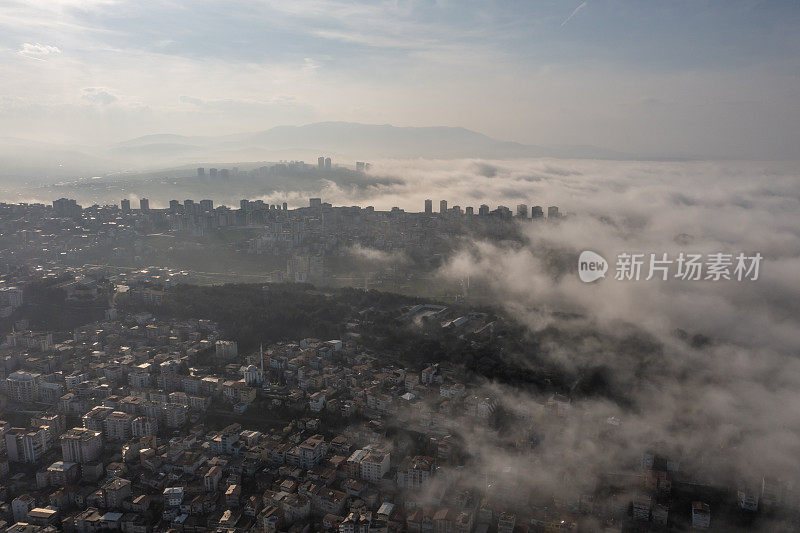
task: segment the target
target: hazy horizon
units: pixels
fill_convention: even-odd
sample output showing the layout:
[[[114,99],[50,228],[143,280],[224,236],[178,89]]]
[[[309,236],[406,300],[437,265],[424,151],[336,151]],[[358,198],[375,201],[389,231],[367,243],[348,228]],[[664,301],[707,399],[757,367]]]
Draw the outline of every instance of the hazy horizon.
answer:
[[[800,5],[792,2],[674,2],[656,5],[611,1],[552,1],[530,4],[434,2],[190,2],[184,0],[151,6],[116,0],[11,1],[0,13],[0,136],[71,146],[104,145],[154,133],[215,136],[267,130],[276,126],[338,121],[405,126],[461,126],[501,140],[541,146],[589,145],[640,156],[758,159],[796,159],[798,144],[794,131],[800,117],[797,100]]]

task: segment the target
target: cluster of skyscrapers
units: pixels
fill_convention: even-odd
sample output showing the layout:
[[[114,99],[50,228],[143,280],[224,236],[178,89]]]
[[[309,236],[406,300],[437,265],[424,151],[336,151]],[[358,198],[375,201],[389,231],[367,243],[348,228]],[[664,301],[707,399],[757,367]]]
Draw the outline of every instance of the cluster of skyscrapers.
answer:
[[[145,198],[140,198],[139,203],[139,210],[143,213],[150,212],[149,199]],[[131,203],[130,199],[122,199],[120,203],[121,210],[123,213],[127,213],[131,212]]]
[[[517,204],[515,213],[517,218],[530,218],[535,219],[544,218],[544,212],[542,206],[534,206],[530,207],[526,204]],[[498,215],[504,217],[510,217],[514,215],[508,207],[500,205],[493,212],[487,204],[482,204],[478,209],[478,216]],[[463,209],[460,206],[456,205],[448,209],[448,204],[447,200],[441,200],[439,204],[439,214],[445,214],[450,213],[459,214],[474,215],[474,208],[470,206]],[[560,214],[557,206],[549,206],[547,209],[547,218],[558,218]],[[433,214],[433,202],[429,199],[425,199],[425,214]]]
[[[231,175],[235,176],[238,175],[239,167],[235,167],[231,169],[224,168],[220,169],[214,168],[210,168],[208,172],[208,176],[212,179],[218,178],[227,179],[231,177]],[[198,178],[206,178],[206,169],[203,167],[199,167],[196,169]]]

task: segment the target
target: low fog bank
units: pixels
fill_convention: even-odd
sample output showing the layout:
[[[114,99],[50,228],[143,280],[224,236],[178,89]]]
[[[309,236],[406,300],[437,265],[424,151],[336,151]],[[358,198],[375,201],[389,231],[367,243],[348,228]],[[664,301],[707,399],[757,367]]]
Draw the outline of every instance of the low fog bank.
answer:
[[[501,304],[535,333],[553,325],[576,339],[547,347],[551,356],[567,366],[604,368],[615,389],[624,391],[632,403],[624,408],[607,401],[583,401],[575,403],[565,425],[553,426],[533,416],[544,437],[537,468],[531,469],[532,483],[556,483],[577,490],[565,480],[587,478],[635,464],[647,450],[664,453],[700,483],[759,486],[764,475],[790,484],[796,492],[800,449],[800,360],[800,277],[800,180],[789,168],[779,165],[691,163],[647,164],[550,163],[519,170],[500,164],[475,164],[475,171],[458,179],[439,169],[427,169],[433,183],[449,182],[450,198],[482,190],[488,183],[510,203],[514,191],[530,203],[557,204],[573,214],[562,220],[526,226],[523,247],[478,241],[463,247],[440,271],[449,279],[470,278],[489,285]],[[616,255],[622,253],[646,253],[641,279],[647,276],[649,254],[718,253],[763,254],[758,280],[676,280],[674,263],[668,280],[624,281],[614,279]],[[634,324],[657,342],[657,349],[638,357],[618,353],[584,333],[589,329],[613,336]],[[611,263],[605,279],[587,285],[577,277],[577,257],[585,249],[602,254]],[[503,403],[523,412],[538,413],[545,399],[516,391],[494,390]],[[511,464],[513,459],[477,446],[476,455]],[[556,317],[565,310],[581,318],[565,320]],[[467,435],[465,442],[487,442]],[[800,492],[787,495],[795,504]],[[601,427],[610,416],[616,423]]]
[[[438,273],[452,283],[466,278],[488,286],[496,301],[535,334],[556,327],[562,335],[544,351],[559,364],[575,368],[601,368],[615,391],[622,391],[629,401],[622,406],[608,399],[576,400],[556,423],[546,409],[547,397],[487,383],[483,394],[497,399],[502,408],[519,414],[531,423],[487,434],[468,421],[454,420],[451,430],[466,447],[478,467],[474,486],[485,486],[487,472],[524,472],[524,485],[576,498],[610,473],[636,470],[646,452],[662,454],[678,464],[683,478],[734,490],[744,484],[758,488],[763,477],[779,481],[790,504],[799,503],[800,443],[800,305],[800,179],[791,166],[775,163],[622,163],[541,160],[525,162],[462,161],[458,162],[395,161],[377,164],[375,173],[402,178],[401,182],[364,191],[361,200],[384,210],[396,205],[415,210],[427,199],[447,199],[450,205],[559,205],[569,216],[556,220],[522,225],[523,244],[480,240],[463,243]],[[670,266],[669,280],[646,280],[650,252],[674,259],[681,253],[763,255],[757,280],[676,280],[676,264]],[[605,279],[585,284],[577,276],[578,254],[592,249],[611,263]],[[641,281],[614,280],[617,253],[645,253]],[[632,331],[646,340],[639,349],[622,353],[604,339],[622,337]],[[538,448],[527,456],[508,450],[534,433]],[[347,202],[348,192],[330,186],[323,196],[334,204]]]

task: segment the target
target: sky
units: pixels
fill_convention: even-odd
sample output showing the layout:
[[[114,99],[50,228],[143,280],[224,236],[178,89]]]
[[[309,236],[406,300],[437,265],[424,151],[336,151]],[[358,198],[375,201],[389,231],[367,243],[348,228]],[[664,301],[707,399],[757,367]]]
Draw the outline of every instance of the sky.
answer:
[[[800,3],[776,1],[692,1],[650,2],[603,0],[483,1],[236,1],[174,0],[166,2],[99,0],[5,0],[0,11],[0,135],[48,142],[101,144],[153,133],[224,134],[267,129],[277,125],[336,120],[409,126],[463,126],[500,139],[547,146],[593,145],[639,155],[690,156],[750,159],[797,159],[799,117]]]

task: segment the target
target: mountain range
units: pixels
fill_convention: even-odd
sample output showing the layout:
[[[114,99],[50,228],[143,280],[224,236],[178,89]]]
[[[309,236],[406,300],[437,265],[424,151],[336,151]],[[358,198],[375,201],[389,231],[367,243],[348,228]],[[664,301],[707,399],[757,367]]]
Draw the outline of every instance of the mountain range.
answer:
[[[196,164],[205,165],[251,161],[274,161],[292,159],[315,161],[318,155],[330,156],[341,162],[390,158],[439,158],[444,159],[467,158],[502,159],[546,157],[602,159],[633,159],[631,155],[591,146],[537,146],[499,140],[461,127],[403,127],[342,122],[322,122],[299,126],[279,126],[259,132],[215,136],[205,135],[192,136],[169,134],[148,135],[108,145],[98,146],[62,146],[8,138],[0,139],[0,176],[32,177],[57,179],[85,175],[100,175],[124,171],[142,171]]]

